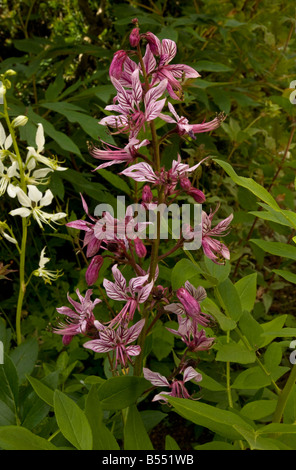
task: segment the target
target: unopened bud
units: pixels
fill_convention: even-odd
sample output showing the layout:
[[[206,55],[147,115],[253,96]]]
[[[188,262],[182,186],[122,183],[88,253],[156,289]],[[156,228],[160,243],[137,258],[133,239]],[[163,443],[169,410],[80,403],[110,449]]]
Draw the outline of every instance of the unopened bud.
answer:
[[[191,188],[191,183],[189,179],[187,178],[183,178],[181,179],[180,180],[180,184],[182,188],[183,189],[187,191],[188,190]]]
[[[123,50],[120,50],[114,53],[113,59],[110,65],[109,72],[110,77],[112,77],[116,79],[120,78],[122,74],[123,68],[124,63],[127,57],[127,53]]]
[[[15,128],[21,126],[25,126],[28,121],[28,117],[23,115],[19,115],[21,116],[17,116],[12,122],[12,126]]]
[[[11,69],[10,69],[6,71],[4,75],[7,76],[12,76],[16,75],[16,71],[15,71]]]
[[[136,253],[139,258],[144,258],[146,256],[147,252],[146,248],[142,240],[138,238],[137,237],[134,241],[135,245],[135,249]]]
[[[133,47],[137,47],[138,43],[139,45],[140,37],[139,28],[134,28],[131,33],[129,38],[130,44]]]
[[[142,200],[144,203],[148,203],[152,202],[153,198],[153,195],[151,189],[149,185],[145,185],[143,188],[142,193]]]
[[[104,260],[102,256],[98,255],[93,257],[91,262],[87,269],[85,277],[86,281],[89,286],[94,284],[97,280],[99,275],[99,272],[102,266]]]
[[[201,204],[201,203],[205,202],[206,199],[204,194],[201,190],[193,188],[188,191],[188,194],[193,197],[193,198],[196,202]]]

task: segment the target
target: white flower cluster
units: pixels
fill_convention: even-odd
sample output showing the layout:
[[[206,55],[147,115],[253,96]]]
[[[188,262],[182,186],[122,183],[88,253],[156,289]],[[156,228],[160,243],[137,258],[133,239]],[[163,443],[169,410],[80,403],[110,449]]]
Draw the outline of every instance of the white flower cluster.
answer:
[[[67,213],[61,212],[52,215],[44,211],[42,207],[50,205],[54,197],[50,189],[47,189],[44,194],[35,186],[48,183],[48,174],[54,171],[62,171],[67,169],[59,166],[57,161],[42,155],[45,143],[44,132],[42,124],[38,124],[35,141],[37,149],[33,147],[27,147],[28,152],[22,169],[19,168],[20,164],[16,154],[12,151],[13,140],[11,135],[6,136],[4,128],[0,122],[0,197],[6,193],[13,198],[17,197],[21,207],[13,210],[9,213],[13,216],[18,215],[22,217],[28,217],[32,215],[42,229],[44,223],[49,224],[65,217]],[[12,121],[13,127],[26,124],[27,120],[26,116],[19,116]],[[20,175],[21,170],[23,173],[27,191],[27,194],[21,186]],[[42,168],[35,168],[40,163],[45,166]]]

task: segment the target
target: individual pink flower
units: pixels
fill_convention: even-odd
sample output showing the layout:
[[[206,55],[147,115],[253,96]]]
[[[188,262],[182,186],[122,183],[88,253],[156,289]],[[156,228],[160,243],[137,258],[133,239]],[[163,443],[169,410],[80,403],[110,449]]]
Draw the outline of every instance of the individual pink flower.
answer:
[[[146,74],[152,74],[152,79],[151,84],[152,86],[162,80],[167,79],[167,90],[170,96],[174,99],[180,100],[179,94],[182,92],[182,86],[179,80],[200,77],[199,73],[191,67],[183,64],[169,64],[174,58],[177,52],[177,47],[174,41],[167,39],[160,41],[153,33],[149,32],[142,35],[148,42],[148,43],[144,57],[144,62],[146,70]],[[158,61],[156,61],[154,55],[159,57]]]
[[[189,124],[187,118],[183,117],[179,117],[171,103],[168,103],[169,110],[173,114],[174,118],[165,114],[161,113],[160,118],[169,123],[173,123],[177,124],[177,133],[180,135],[184,135],[186,134],[194,138],[195,138],[195,134],[199,133],[210,132],[218,128],[225,119],[226,116],[222,113],[218,114],[212,121],[201,123],[203,124]]]
[[[63,344],[68,344],[76,334],[88,334],[94,331],[96,331],[94,325],[95,317],[93,313],[94,307],[102,301],[98,299],[91,301],[92,290],[88,289],[84,298],[80,293],[78,288],[76,292],[79,299],[79,302],[72,299],[68,294],[67,296],[68,300],[74,308],[74,310],[69,307],[64,306],[57,309],[58,313],[67,316],[66,323],[60,323],[58,328],[54,328],[53,332],[60,335],[63,335]]]
[[[188,392],[184,384],[189,381],[194,380],[194,382],[199,383],[202,379],[202,375],[196,371],[193,367],[189,366],[184,369],[183,374],[183,380],[177,380],[175,377],[170,384],[167,378],[159,373],[151,371],[147,368],[143,368],[143,372],[145,379],[149,381],[153,385],[157,387],[166,387],[170,388],[170,391],[163,391],[153,397],[152,401],[161,401],[165,403],[168,401],[166,397],[162,396],[165,395],[175,397],[190,399],[192,397]]]
[[[116,265],[111,268],[115,283],[104,278],[103,285],[109,298],[119,301],[124,301],[125,305],[116,317],[110,322],[109,326],[112,326],[116,324],[124,324],[132,320],[137,307],[139,310],[139,305],[145,302],[148,298],[153,287],[154,281],[147,283],[149,276],[149,274],[142,276],[135,277],[130,280],[128,286],[125,279]]]
[[[113,145],[104,143],[105,149],[103,150],[93,147],[90,149],[90,153],[95,159],[102,160],[106,160],[106,162],[98,166],[94,171],[109,167],[110,166],[116,164],[126,163],[130,163],[139,156],[138,149],[149,144],[149,140],[146,139],[141,142],[137,138],[132,138],[126,146],[122,149]]]
[[[177,297],[180,303],[173,303],[168,305],[164,307],[165,310],[176,314],[180,317],[179,320],[179,325],[184,325],[187,329],[186,325],[190,319],[196,324],[203,326],[207,326],[212,318],[210,315],[206,314],[201,311],[200,302],[207,297],[206,290],[202,287],[195,288],[189,281],[186,281],[184,287],[179,288],[176,292]]]
[[[102,125],[107,125],[114,128],[121,133],[129,133],[131,138],[135,138],[143,127],[145,130],[145,123],[152,121],[158,117],[162,110],[167,98],[160,99],[166,89],[167,80],[163,80],[156,86],[150,89],[143,95],[142,85],[139,79],[139,70],[137,67],[131,75],[131,83],[132,87],[131,92],[126,91],[118,80],[112,77],[112,82],[117,91],[117,95],[115,99],[119,104],[108,105],[105,109],[109,111],[115,111],[119,115],[112,115],[104,117],[99,123]],[[144,104],[144,112],[141,107],[142,101]]]
[[[194,352],[201,351],[209,350],[216,338],[208,338],[206,335],[205,330],[199,330],[197,322],[189,321],[184,322],[181,316],[178,316],[179,327],[178,330],[171,329],[170,327],[166,329],[175,335],[180,337],[181,339],[186,345],[190,351]]]
[[[220,222],[213,228],[211,228],[212,224],[212,220],[219,207],[219,203],[213,213],[212,210],[208,216],[203,210],[202,215],[202,247],[205,255],[210,259],[217,264],[223,264],[219,260],[221,257],[227,260],[231,259],[229,250],[226,245],[212,237],[221,236],[226,236],[229,232],[224,233],[228,228],[233,218],[233,213],[225,219]]]
[[[140,354],[141,348],[137,345],[131,345],[131,343],[135,342],[143,329],[145,323],[145,319],[143,319],[138,322],[129,328],[120,324],[116,330],[101,324],[100,322],[96,321],[95,325],[99,333],[99,339],[90,340],[82,345],[86,348],[98,353],[105,353],[114,351],[115,355],[115,370],[119,364],[125,368],[131,360],[131,358]]]
[[[96,224],[98,219],[92,217],[89,213],[87,204],[82,195],[80,194],[84,211],[91,221],[90,222],[83,220],[78,220],[70,222],[66,224],[69,227],[79,230],[85,231],[85,234],[83,243],[83,247],[87,246],[86,256],[89,257],[96,255],[100,248],[103,240],[97,238],[95,234],[95,230]]]

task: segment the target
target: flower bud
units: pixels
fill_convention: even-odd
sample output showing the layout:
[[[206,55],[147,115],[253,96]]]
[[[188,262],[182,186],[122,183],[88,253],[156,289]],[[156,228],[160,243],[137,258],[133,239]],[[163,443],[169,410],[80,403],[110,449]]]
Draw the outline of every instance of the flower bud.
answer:
[[[10,69],[6,71],[4,75],[7,76],[12,76],[16,75],[17,72],[11,69]]]
[[[147,252],[146,248],[144,244],[141,239],[137,238],[134,241],[135,245],[135,249],[136,253],[139,258],[144,258],[146,256]]]
[[[147,41],[150,47],[151,52],[155,55],[158,56],[160,55],[161,51],[161,44],[159,39],[153,33],[149,32],[148,32],[143,35]]]
[[[118,80],[121,76],[124,63],[127,57],[127,53],[123,50],[120,50],[116,52],[115,53],[109,69],[109,73],[110,77],[112,77]]]
[[[148,203],[152,202],[153,196],[151,189],[149,185],[145,185],[143,188],[142,193],[142,200],[144,203]]]
[[[185,177],[186,178],[181,178],[180,180],[180,184],[182,188],[183,189],[187,191],[188,190],[191,188],[191,183],[189,179]]]
[[[196,202],[201,204],[201,203],[205,202],[206,199],[204,193],[200,190],[195,188],[188,190],[188,194],[193,197],[193,198]]]
[[[69,345],[73,338],[73,336],[71,335],[63,335],[62,340],[64,346],[65,346]]]
[[[98,255],[93,257],[87,269],[85,277],[86,281],[89,286],[93,285],[97,280],[99,275],[99,272],[102,266],[104,260],[102,256]]]
[[[28,117],[23,115],[19,115],[21,116],[17,116],[12,122],[12,126],[15,128],[21,126],[25,126],[28,121]]]
[[[139,45],[140,37],[139,28],[134,28],[131,33],[129,38],[130,44],[133,47],[137,47],[138,43]]]

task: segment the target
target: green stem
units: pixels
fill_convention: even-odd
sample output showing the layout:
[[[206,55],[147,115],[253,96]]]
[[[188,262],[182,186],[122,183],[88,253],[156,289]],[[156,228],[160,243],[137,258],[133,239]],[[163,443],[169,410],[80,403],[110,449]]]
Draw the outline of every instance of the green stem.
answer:
[[[230,378],[230,362],[227,362],[226,365],[226,384],[227,392],[229,407],[232,408],[233,408],[233,403],[231,391]],[[227,343],[229,343],[230,339],[230,333],[231,332],[227,331]]]
[[[274,414],[273,423],[280,423],[282,419],[283,414],[289,397],[293,389],[296,379],[296,364],[294,364],[284,388],[283,389],[280,394],[278,400],[276,409]]]
[[[27,227],[28,225],[27,218],[22,218],[22,238],[20,252],[19,280],[19,291],[17,304],[16,321],[16,325],[17,345],[21,344],[22,340],[21,329],[21,323],[22,309],[24,297],[26,289],[25,276],[26,242],[27,244]],[[26,184],[23,164],[21,156],[19,150],[15,134],[14,129],[11,124],[8,112],[7,103],[5,96],[4,99],[4,114],[8,129],[10,133],[12,139],[13,145],[19,168],[20,180],[20,186],[22,190],[26,193]]]
[[[16,326],[17,344],[20,345],[22,341],[21,329],[21,325],[22,309],[24,297],[26,289],[25,276],[25,262],[26,254],[27,232],[27,219],[22,217],[22,226],[23,230],[22,237],[21,250],[20,257],[19,280],[20,280],[17,306],[16,319]]]

